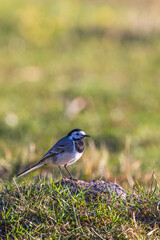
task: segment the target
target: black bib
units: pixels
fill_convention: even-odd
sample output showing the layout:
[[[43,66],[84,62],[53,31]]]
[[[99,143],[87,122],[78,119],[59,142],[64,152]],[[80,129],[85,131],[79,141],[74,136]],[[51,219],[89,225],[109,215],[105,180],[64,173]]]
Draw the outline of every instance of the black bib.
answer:
[[[82,153],[83,152],[85,147],[85,143],[84,143],[83,139],[79,139],[81,140],[75,140],[75,146],[76,150],[78,153]]]

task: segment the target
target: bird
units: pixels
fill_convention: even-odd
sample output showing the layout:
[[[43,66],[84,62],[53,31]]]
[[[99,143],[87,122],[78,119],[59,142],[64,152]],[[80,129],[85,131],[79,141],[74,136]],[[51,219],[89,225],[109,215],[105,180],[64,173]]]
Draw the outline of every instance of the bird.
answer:
[[[83,131],[82,130],[77,128],[78,129],[74,129],[68,133],[65,137],[61,138],[47,153],[41,158],[39,162],[17,175],[17,177],[20,177],[25,175],[35,170],[40,167],[49,163],[53,163],[54,165],[58,166],[63,178],[66,178],[61,169],[61,166],[64,166],[69,175],[69,179],[76,180],[72,175],[68,169],[67,166],[72,164],[76,162],[82,155],[84,151],[85,147],[85,145],[84,138],[89,137],[91,136],[89,135],[88,135]]]

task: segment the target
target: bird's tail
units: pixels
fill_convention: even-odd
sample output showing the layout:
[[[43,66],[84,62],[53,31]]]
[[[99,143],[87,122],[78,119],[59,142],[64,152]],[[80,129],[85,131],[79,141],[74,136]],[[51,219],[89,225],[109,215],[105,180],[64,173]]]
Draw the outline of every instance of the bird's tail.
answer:
[[[31,172],[44,165],[45,165],[44,161],[41,161],[36,164],[27,169],[21,173],[16,176],[19,177],[20,177],[25,175]]]

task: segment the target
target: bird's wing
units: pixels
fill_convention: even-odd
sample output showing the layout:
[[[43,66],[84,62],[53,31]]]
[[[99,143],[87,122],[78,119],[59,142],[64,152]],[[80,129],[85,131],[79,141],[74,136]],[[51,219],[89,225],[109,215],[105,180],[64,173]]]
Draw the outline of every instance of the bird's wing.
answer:
[[[65,151],[71,151],[73,148],[73,142],[66,137],[65,137],[61,139],[46,153],[38,163],[32,166],[24,171],[18,175],[16,176],[19,177],[20,177],[27,174],[36,169],[48,163],[47,158],[55,156]]]
[[[67,150],[70,149],[74,146],[73,145],[72,141],[65,137],[61,139],[44,155],[40,161],[44,161],[43,160],[52,156],[58,155],[59,154],[65,151],[69,151]]]

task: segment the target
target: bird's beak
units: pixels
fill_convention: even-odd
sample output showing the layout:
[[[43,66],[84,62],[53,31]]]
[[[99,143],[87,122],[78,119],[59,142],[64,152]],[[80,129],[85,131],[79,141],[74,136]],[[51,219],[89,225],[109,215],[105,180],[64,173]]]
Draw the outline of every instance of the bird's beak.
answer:
[[[90,135],[83,135],[83,137],[90,137]]]

